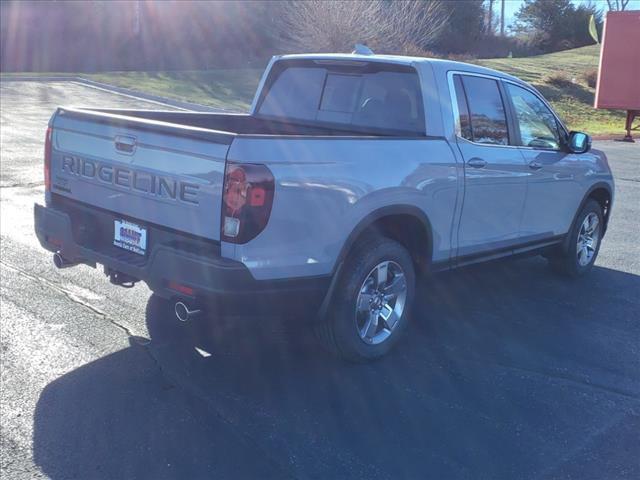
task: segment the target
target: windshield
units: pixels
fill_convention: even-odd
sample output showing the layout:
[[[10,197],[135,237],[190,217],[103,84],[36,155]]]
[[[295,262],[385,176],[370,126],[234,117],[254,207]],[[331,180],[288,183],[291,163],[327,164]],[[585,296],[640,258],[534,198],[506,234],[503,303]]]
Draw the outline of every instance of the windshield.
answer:
[[[401,132],[424,135],[424,116],[419,78],[414,68],[400,66],[364,64],[358,67],[350,63],[343,66],[338,64],[322,65],[307,63],[280,66],[276,65],[267,82],[258,111],[258,115],[310,123],[348,125],[358,130]]]

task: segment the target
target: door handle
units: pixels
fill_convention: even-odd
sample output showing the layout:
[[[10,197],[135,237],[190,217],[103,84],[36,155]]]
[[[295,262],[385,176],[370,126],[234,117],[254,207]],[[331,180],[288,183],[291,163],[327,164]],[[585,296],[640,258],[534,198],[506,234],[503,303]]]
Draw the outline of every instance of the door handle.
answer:
[[[538,170],[542,168],[543,166],[542,164],[536,161],[533,161],[529,163],[529,167],[533,170]]]
[[[484,160],[480,158],[475,157],[470,159],[467,163],[470,167],[477,168],[482,168],[486,166],[487,162]]]

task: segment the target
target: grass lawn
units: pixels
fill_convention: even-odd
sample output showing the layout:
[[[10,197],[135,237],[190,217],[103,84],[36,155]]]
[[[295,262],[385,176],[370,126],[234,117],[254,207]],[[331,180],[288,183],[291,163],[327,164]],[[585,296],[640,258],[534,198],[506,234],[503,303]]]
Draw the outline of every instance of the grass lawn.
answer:
[[[195,103],[236,111],[244,111],[248,110],[262,73],[264,69],[246,68],[237,69],[222,69],[198,71],[128,72],[120,71],[97,73],[64,73],[48,72],[2,73],[1,78],[9,78],[17,76],[48,77],[54,76],[69,77],[77,76],[91,80],[177,100]]]
[[[244,111],[248,110],[262,73],[261,69],[245,69],[224,69],[205,71],[149,72],[115,72],[81,75],[89,79],[165,97],[221,108],[237,111]]]
[[[570,129],[584,131],[593,135],[624,134],[625,111],[595,110],[593,104],[595,90],[587,85],[584,74],[598,67],[600,46],[594,45],[556,53],[524,58],[509,58],[476,60],[478,64],[513,74],[531,83],[543,93]],[[170,98],[238,111],[247,111],[263,70],[251,68],[237,69],[223,69],[204,71],[150,72],[110,72],[95,74],[79,74],[84,77],[94,80]],[[563,72],[571,81],[561,84],[549,80],[549,76]]]

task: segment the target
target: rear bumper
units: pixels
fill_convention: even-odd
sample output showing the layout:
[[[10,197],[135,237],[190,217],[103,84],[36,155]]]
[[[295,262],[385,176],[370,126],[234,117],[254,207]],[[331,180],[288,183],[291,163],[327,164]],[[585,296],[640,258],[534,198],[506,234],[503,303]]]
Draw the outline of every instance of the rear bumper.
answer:
[[[267,313],[299,311],[310,312],[319,307],[329,286],[330,277],[267,281],[255,280],[248,269],[242,263],[220,257],[218,247],[176,232],[156,230],[150,225],[148,254],[144,257],[110,245],[111,239],[95,241],[95,235],[82,235],[87,231],[103,231],[101,237],[114,234],[104,226],[113,223],[114,214],[79,204],[72,209],[66,208],[46,207],[36,204],[34,208],[35,222],[35,232],[41,245],[50,252],[58,252],[68,261],[95,266],[100,263],[108,269],[123,273],[138,280],[144,281],[155,293],[165,298],[185,298],[214,304],[222,310],[234,313],[253,312]],[[169,288],[170,281],[193,289],[193,295],[187,295]]]

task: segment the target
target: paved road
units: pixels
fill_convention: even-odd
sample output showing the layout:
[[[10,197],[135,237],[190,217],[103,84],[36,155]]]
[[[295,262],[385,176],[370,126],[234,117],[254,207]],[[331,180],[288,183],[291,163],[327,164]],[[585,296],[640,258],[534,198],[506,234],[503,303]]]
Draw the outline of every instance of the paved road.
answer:
[[[56,479],[281,478],[594,479],[640,479],[640,248],[638,244],[640,209],[640,144],[598,143],[609,154],[617,180],[617,196],[612,222],[593,273],[587,278],[572,282],[553,276],[542,259],[503,262],[444,274],[420,285],[412,332],[388,358],[370,365],[348,365],[328,357],[316,345],[300,318],[236,317],[182,327],[146,305],[150,292],[142,285],[129,290],[111,286],[99,271],[84,266],[57,272],[32,233],[32,203],[42,198],[42,147],[46,121],[56,104],[71,104],[159,108],[150,104],[72,84],[2,83],[1,88],[1,352],[1,476],[8,479],[47,477]],[[165,326],[163,334],[149,343],[146,324]]]

